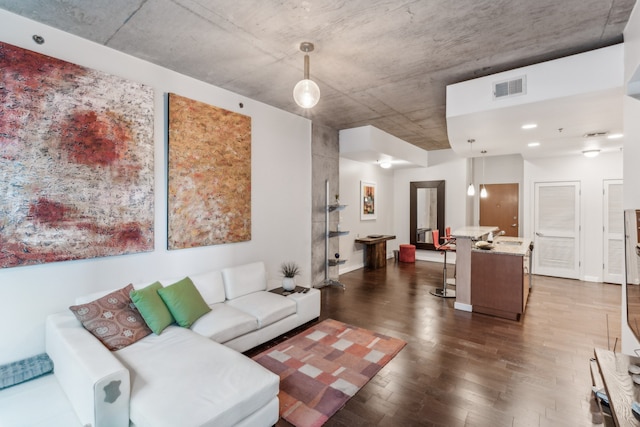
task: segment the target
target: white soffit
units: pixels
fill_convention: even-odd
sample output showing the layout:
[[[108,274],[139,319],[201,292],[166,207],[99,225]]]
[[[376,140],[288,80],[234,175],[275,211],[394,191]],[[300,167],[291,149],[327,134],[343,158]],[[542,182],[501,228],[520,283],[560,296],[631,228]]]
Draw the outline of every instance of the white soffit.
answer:
[[[608,140],[604,137],[597,139],[583,137],[587,133],[604,131],[611,133],[622,132],[623,68],[623,46],[621,44],[601,49],[448,86],[447,91],[447,129],[451,147],[458,155],[466,157],[479,155],[480,150],[486,150],[491,155],[521,154],[524,158],[575,154],[589,148],[598,148],[604,151],[617,150],[622,146],[622,140]],[[504,81],[526,75],[527,89],[525,94],[503,99],[494,99],[493,88],[496,82]],[[524,132],[520,127],[526,123],[537,123],[537,128]],[[540,142],[539,146],[533,149],[527,145],[532,142]],[[468,143],[469,138],[475,140],[472,153]]]
[[[364,126],[355,128],[339,130],[340,157],[375,165],[384,160],[390,161],[393,169],[424,167],[428,167],[428,152],[416,146],[398,138],[372,126]]]

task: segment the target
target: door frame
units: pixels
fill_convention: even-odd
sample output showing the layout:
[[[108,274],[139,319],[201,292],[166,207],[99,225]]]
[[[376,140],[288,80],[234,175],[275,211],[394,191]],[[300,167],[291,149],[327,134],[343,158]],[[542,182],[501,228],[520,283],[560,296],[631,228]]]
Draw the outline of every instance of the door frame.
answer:
[[[622,199],[620,205],[621,231],[618,233],[610,233],[608,228],[609,220],[609,186],[614,185],[623,185],[623,179],[603,179],[603,229],[602,242],[603,270],[602,274],[603,282],[621,284],[625,281],[625,243],[624,220],[624,212]],[[611,274],[608,267],[610,258],[608,241],[613,239],[619,240],[621,247],[620,263],[622,268],[620,274]]]
[[[534,190],[533,217],[533,228],[534,254],[533,272],[536,274],[574,279],[580,279],[583,267],[581,262],[582,256],[582,229],[581,225],[582,221],[581,214],[581,181],[560,181],[546,182],[540,181],[533,183]],[[548,187],[573,186],[575,195],[574,208],[575,221],[573,230],[568,232],[557,232],[552,236],[545,230],[540,230],[539,221],[539,187]],[[536,256],[536,248],[538,254],[540,254],[541,240],[547,237],[561,237],[574,238],[574,268],[571,270],[558,268],[544,267],[540,265],[540,256]]]

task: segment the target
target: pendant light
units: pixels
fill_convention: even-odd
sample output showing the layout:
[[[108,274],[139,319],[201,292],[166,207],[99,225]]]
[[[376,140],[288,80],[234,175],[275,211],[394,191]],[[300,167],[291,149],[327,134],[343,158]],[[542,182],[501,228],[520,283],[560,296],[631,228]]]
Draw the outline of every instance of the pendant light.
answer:
[[[473,161],[472,148],[472,144],[476,141],[473,139],[468,139],[468,141],[466,141],[470,144],[471,160],[471,181],[467,189],[467,195],[470,196],[474,196],[475,194],[475,188],[473,184]]]
[[[485,184],[485,154],[487,153],[486,149],[481,151],[482,157],[482,187],[480,193],[480,197],[485,199],[488,195]]]
[[[314,51],[314,47],[313,43],[307,42],[302,42],[300,45],[300,50],[305,53],[304,60],[304,79],[298,82],[295,86],[293,92],[293,96],[296,103],[303,108],[312,108],[317,104],[320,98],[320,90],[317,84],[313,81],[309,79],[309,57],[308,52]]]

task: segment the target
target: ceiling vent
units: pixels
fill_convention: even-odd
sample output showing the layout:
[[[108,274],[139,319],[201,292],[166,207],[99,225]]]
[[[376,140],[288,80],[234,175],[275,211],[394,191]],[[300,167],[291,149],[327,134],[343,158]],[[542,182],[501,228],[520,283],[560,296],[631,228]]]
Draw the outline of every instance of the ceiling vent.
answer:
[[[493,96],[494,100],[506,98],[526,94],[526,76],[522,76],[508,80],[497,82],[493,84]]]
[[[590,132],[583,135],[583,137],[588,138],[604,137],[604,136],[608,134],[608,132],[606,131],[599,131],[595,132]]]

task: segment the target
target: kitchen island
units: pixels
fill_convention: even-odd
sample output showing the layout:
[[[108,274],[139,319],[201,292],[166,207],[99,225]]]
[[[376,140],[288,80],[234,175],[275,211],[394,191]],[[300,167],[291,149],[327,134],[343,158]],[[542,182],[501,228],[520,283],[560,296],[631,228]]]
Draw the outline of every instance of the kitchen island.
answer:
[[[518,321],[525,311],[530,288],[529,261],[530,253],[529,249],[530,241],[519,237],[505,237],[501,236],[484,249],[473,247],[471,255],[471,299],[472,311],[496,316]]]
[[[475,241],[481,240],[485,240],[489,234],[498,231],[498,227],[492,226],[467,226],[455,230],[451,233],[453,238],[455,238],[456,250],[456,299],[454,306],[456,309],[464,311],[472,311],[471,294],[471,257],[472,247]]]
[[[487,245],[488,235],[498,232],[498,227],[490,226],[468,226],[455,230],[452,234],[456,241],[456,300],[453,307],[459,310],[487,314],[517,320],[524,313],[529,289],[529,250],[530,240],[526,238],[499,236],[484,249],[477,248],[477,242],[483,242]]]

